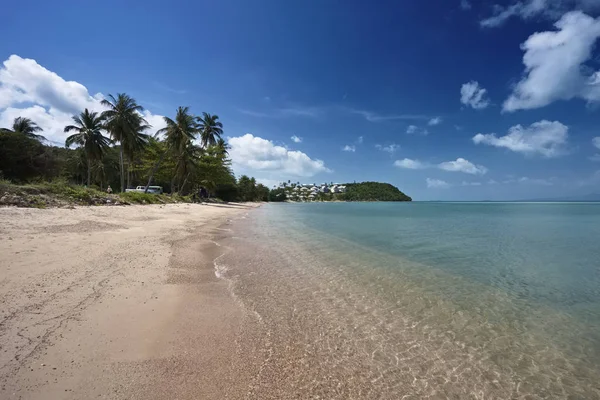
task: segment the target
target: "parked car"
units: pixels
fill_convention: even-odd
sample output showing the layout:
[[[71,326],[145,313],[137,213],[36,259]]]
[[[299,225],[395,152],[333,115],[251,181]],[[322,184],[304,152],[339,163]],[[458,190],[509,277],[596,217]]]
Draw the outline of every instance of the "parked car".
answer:
[[[147,193],[154,194],[162,194],[164,189],[160,186],[149,186],[148,189]],[[145,192],[145,186],[138,186],[134,189],[126,189],[126,192]]]

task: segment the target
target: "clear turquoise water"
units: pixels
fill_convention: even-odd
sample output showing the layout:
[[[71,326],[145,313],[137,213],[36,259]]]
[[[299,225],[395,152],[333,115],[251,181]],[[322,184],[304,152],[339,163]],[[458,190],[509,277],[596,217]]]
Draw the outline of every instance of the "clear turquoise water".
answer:
[[[286,205],[272,210],[272,220],[283,219],[283,226],[289,222],[339,237],[372,249],[421,263],[424,268],[433,268],[499,289],[514,297],[534,302],[540,302],[577,316],[578,307],[595,308],[600,319],[600,203],[344,203],[340,204],[322,203],[302,205]]]
[[[272,327],[272,352],[277,353],[276,338],[281,337],[281,349],[311,349],[319,355],[318,365],[338,371],[320,386],[336,381],[348,391],[337,397],[335,390],[322,392],[328,398],[399,398],[398,393],[416,398],[552,398],[579,399],[600,398],[600,204],[571,203],[326,203],[269,205],[252,213],[240,228],[253,251],[242,256],[243,264],[230,261],[239,297]],[[289,385],[299,385],[301,381],[319,382],[313,368],[290,378]],[[293,331],[317,332],[301,339]],[[365,376],[354,385],[350,377]]]

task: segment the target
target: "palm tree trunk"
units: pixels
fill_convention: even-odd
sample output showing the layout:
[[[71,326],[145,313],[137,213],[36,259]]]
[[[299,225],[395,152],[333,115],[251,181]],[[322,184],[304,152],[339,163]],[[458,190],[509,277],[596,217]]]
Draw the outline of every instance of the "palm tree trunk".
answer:
[[[121,192],[125,192],[125,186],[124,188],[125,183],[124,174],[124,166],[123,151],[123,147],[121,143],[120,148],[120,168],[121,188]]]
[[[130,168],[130,163],[131,163],[129,159],[128,158],[127,167],[127,184],[126,188],[130,188],[131,187],[130,184],[131,173]]]
[[[185,179],[184,180],[184,181],[180,188],[180,190],[183,194],[183,191],[187,182],[188,179],[191,173],[191,172],[187,174]]]
[[[149,187],[152,183],[153,177],[164,158],[169,150],[170,149],[166,149],[158,160],[153,167],[152,171],[151,171],[147,185],[146,185],[144,193],[147,193]]]
[[[87,179],[87,184],[89,188],[91,185],[91,168],[92,168],[91,164],[91,160],[89,159],[88,158]]]

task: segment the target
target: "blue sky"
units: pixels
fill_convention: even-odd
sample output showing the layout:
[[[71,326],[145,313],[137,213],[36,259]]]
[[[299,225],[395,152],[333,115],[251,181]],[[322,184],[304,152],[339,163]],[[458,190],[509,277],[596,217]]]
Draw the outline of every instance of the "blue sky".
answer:
[[[292,2],[268,1],[172,2],[13,2],[3,5],[0,50],[0,125],[19,115],[31,116],[45,129],[46,136],[60,144],[64,138],[62,127],[70,114],[85,107],[96,108],[102,95],[126,91],[147,108],[147,119],[160,128],[162,115],[173,115],[177,106],[187,105],[196,113],[204,111],[219,114],[232,146],[235,172],[251,174],[270,184],[283,180],[309,182],[388,181],[418,200],[503,200],[600,192],[600,143],[598,127],[600,92],[600,53],[596,42],[600,35],[600,2],[591,0],[453,1],[314,1]],[[23,29],[23,16],[27,16],[27,28]]]

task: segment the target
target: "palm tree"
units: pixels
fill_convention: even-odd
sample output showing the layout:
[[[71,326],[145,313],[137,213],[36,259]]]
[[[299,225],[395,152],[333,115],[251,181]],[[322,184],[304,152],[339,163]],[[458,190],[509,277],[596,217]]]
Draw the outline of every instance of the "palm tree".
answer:
[[[217,120],[220,118],[216,115],[213,115],[203,112],[203,116],[196,118],[199,124],[201,145],[205,148],[216,144],[218,139],[220,139],[223,132],[223,124]]]
[[[222,158],[226,158],[229,154],[230,145],[222,138],[219,138],[215,146],[217,150],[217,154]]]
[[[91,186],[91,172],[94,161],[100,161],[111,143],[109,138],[102,135],[102,132],[105,128],[102,117],[96,112],[91,112],[86,108],[80,115],[76,115],[72,117],[75,125],[69,125],[64,128],[64,133],[76,131],[76,133],[68,137],[65,142],[66,147],[70,147],[74,144],[83,147],[87,160],[87,184]]]
[[[38,140],[45,140],[45,138],[41,135],[36,134],[36,132],[41,132],[43,129],[36,124],[35,122],[28,118],[22,117],[18,117],[14,119],[11,129],[5,128],[1,128],[0,131],[5,132],[10,132],[22,134],[30,138]]]
[[[166,124],[166,127],[157,131],[156,135],[164,134],[167,146],[167,150],[162,154],[160,158],[154,166],[149,177],[148,183],[146,186],[146,192],[151,184],[154,175],[165,155],[169,152],[173,152],[178,161],[178,167],[183,161],[189,146],[199,132],[199,127],[194,116],[189,113],[189,107],[178,107],[175,120],[168,117],[163,117]]]
[[[113,140],[120,143],[121,192],[125,190],[124,152],[128,157],[131,156],[139,144],[147,141],[147,136],[143,138],[143,131],[149,127],[148,123],[142,116],[143,107],[137,104],[133,98],[123,93],[118,93],[117,98],[109,94],[108,99],[102,100],[102,105],[108,107],[108,110],[103,112],[102,118],[106,119],[106,126]]]
[[[136,154],[140,154],[148,144],[150,135],[143,133],[143,132],[151,127],[143,118],[139,118],[139,121],[136,121],[136,125],[133,130],[134,134],[130,137],[131,140],[125,142],[123,146],[124,154],[127,161],[126,180],[126,187],[130,187],[131,169]]]

